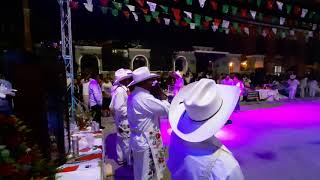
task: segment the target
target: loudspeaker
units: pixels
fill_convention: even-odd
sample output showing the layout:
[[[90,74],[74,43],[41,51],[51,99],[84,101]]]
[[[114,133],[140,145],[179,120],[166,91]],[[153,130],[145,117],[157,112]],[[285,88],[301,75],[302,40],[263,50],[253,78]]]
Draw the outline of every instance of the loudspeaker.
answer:
[[[13,59],[9,65],[10,80],[13,84],[13,88],[17,89],[18,91],[14,100],[14,111],[17,117],[25,121],[28,126],[32,129],[32,135],[35,141],[39,144],[42,151],[48,158],[54,150],[58,159],[63,159],[65,155],[65,124],[68,124],[66,120],[67,114],[67,107],[66,94],[67,90],[64,63],[58,60],[54,61],[49,61],[45,58],[29,54],[29,55],[17,56],[22,59],[17,60]],[[52,137],[54,137],[55,149],[52,149]]]

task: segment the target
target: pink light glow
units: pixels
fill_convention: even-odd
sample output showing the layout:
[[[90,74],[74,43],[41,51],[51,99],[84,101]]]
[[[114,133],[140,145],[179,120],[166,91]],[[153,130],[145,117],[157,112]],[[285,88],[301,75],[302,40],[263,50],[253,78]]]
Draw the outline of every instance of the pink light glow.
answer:
[[[233,114],[230,118],[233,122],[233,124],[225,126],[221,131],[216,134],[216,135],[225,145],[230,146],[237,146],[249,143],[254,140],[256,135],[263,133],[268,133],[270,129],[279,128],[295,128],[297,129],[312,126],[320,125],[320,101],[310,101],[306,102],[299,101],[295,102],[285,103],[277,107],[269,108],[262,108],[253,110],[249,110]],[[161,119],[161,130],[163,141],[165,145],[169,145],[170,139],[171,130],[170,125],[167,119]]]

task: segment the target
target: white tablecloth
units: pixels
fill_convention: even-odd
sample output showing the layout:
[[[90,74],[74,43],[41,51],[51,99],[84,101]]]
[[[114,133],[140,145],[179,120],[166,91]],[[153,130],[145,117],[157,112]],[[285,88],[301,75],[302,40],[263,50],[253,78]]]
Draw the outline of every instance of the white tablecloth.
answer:
[[[256,91],[260,92],[259,93],[259,96],[261,100],[271,101],[275,101],[275,100],[277,101],[281,99],[282,99],[280,94],[279,93],[277,89],[276,90],[268,89],[261,89]]]

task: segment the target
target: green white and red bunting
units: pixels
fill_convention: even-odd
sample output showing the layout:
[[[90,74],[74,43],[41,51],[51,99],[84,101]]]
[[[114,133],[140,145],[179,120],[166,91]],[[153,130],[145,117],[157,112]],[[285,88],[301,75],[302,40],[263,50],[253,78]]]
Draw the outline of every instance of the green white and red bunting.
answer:
[[[159,24],[162,23],[169,26],[172,21],[172,25],[184,27],[190,27],[190,29],[195,29],[206,30],[210,28],[210,25],[213,32],[220,32],[228,34],[231,32],[232,34],[237,33],[244,35],[250,35],[250,32],[255,32],[252,34],[259,34],[265,37],[274,37],[283,38],[289,35],[295,35],[295,30],[288,31],[278,27],[278,28],[272,27],[277,24],[281,26],[291,27],[293,30],[296,26],[301,27],[309,30],[304,30],[297,28],[300,33],[305,35],[305,37],[314,37],[315,31],[319,31],[320,27],[317,23],[313,23],[312,19],[318,18],[320,21],[320,14],[317,12],[309,10],[298,5],[292,5],[284,2],[272,0],[248,0],[248,2],[254,3],[256,2],[260,9],[265,8],[272,10],[276,10],[285,13],[283,17],[277,15],[271,16],[257,11],[244,8],[239,9],[239,7],[230,4],[224,4],[217,0],[209,0],[208,4],[212,10],[220,10],[216,13],[228,14],[232,14],[233,16],[225,16],[229,17],[223,20],[219,18],[214,18],[207,15],[198,14],[193,12],[166,6],[149,1],[141,0],[134,0],[139,4],[136,6],[128,4],[128,0],[123,1],[123,3],[107,0],[99,0],[100,4],[98,8],[104,14],[110,14],[115,17],[122,15],[130,20],[131,13],[135,20],[138,21],[140,16],[141,20],[148,23],[153,21]],[[77,0],[73,0],[69,3],[72,10],[79,10],[79,5],[83,5],[87,11],[92,12],[98,9],[93,5],[92,0],[88,0],[84,3],[79,4]],[[268,28],[264,27],[264,25],[257,25],[247,20],[256,20],[267,24]],[[238,17],[237,22],[240,17],[244,20],[242,24],[233,21],[234,16]],[[200,7],[204,7],[207,0],[199,0]],[[192,0],[186,0],[187,4],[192,4]],[[238,0],[240,4],[245,0]],[[306,23],[303,19],[309,19]],[[247,27],[253,27],[252,31]],[[297,19],[297,17],[301,17],[302,19]],[[291,18],[285,18],[286,16]],[[296,16],[291,16],[293,14]]]

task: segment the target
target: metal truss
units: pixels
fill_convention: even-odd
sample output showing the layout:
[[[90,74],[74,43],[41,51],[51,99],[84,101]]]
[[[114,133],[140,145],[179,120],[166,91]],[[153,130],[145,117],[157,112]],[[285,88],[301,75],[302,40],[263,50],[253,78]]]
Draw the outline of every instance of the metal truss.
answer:
[[[72,40],[71,19],[71,10],[69,5],[71,0],[58,0],[58,2],[60,6],[60,12],[61,34],[61,49],[62,55],[65,65],[66,76],[68,84],[67,91],[69,94],[68,101],[70,100],[70,102],[68,102],[69,111],[69,123],[71,124],[75,124],[75,108],[76,102],[74,94],[74,72],[73,59]]]

